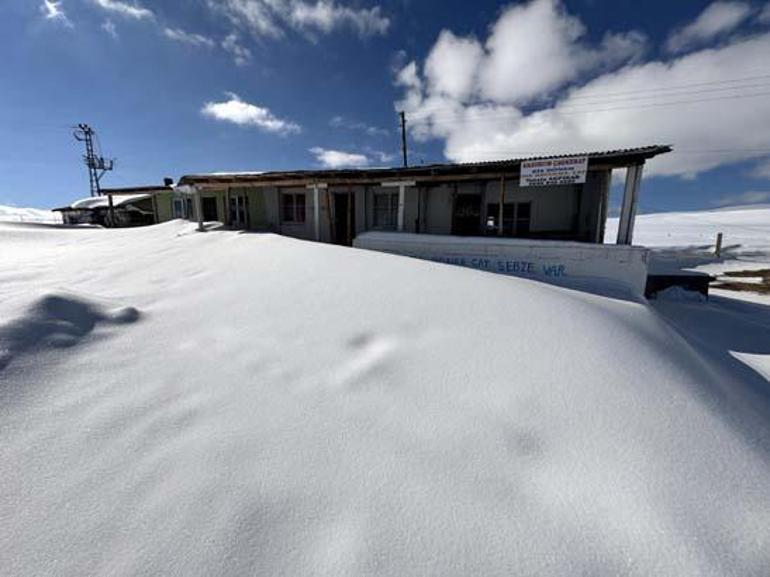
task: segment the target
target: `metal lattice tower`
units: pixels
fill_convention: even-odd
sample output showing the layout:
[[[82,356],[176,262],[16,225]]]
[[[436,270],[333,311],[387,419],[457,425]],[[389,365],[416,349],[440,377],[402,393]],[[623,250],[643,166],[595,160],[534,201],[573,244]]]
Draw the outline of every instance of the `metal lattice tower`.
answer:
[[[107,171],[112,171],[114,167],[114,159],[107,160],[102,156],[96,153],[94,146],[95,131],[86,124],[82,123],[78,125],[73,133],[74,138],[79,141],[85,143],[86,149],[84,160],[89,172],[89,176],[91,196],[101,196],[100,180]]]

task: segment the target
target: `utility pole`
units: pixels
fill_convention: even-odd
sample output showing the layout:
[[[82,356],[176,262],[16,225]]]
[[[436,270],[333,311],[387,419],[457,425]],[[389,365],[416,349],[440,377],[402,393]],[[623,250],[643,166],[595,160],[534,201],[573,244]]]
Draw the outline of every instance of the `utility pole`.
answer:
[[[400,114],[401,136],[402,142],[403,164],[404,168],[408,167],[407,141],[406,130],[406,116],[404,111],[401,111]]]
[[[100,181],[105,172],[114,170],[114,160],[107,160],[103,157],[96,154],[94,147],[94,138],[96,135],[95,131],[87,124],[81,123],[74,129],[73,136],[77,141],[85,143],[86,153],[84,156],[84,160],[89,172],[90,189],[92,197],[101,196],[101,192]]]

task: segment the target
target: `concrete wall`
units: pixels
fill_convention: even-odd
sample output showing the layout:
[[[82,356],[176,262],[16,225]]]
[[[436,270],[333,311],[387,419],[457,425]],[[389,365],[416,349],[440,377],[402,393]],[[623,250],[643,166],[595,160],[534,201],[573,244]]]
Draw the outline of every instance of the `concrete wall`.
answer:
[[[356,237],[354,247],[413,257],[448,264],[468,267],[484,271],[522,277],[568,287],[621,296],[643,297],[646,284],[649,250],[640,247],[504,238],[481,238],[377,232],[370,232]]]
[[[163,192],[154,194],[154,204],[157,222],[165,222],[173,219],[173,204],[174,192]]]

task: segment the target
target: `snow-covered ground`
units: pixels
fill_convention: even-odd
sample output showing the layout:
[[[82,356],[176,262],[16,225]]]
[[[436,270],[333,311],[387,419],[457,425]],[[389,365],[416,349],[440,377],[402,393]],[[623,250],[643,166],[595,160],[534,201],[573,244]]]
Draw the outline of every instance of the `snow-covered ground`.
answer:
[[[127,230],[70,229],[0,224],[0,565],[3,575],[332,575],[765,576],[770,565],[770,427],[767,382],[759,373],[770,353],[768,310],[759,304],[661,303],[660,309],[493,274],[395,256],[258,234],[214,230],[198,234],[188,222]],[[735,329],[748,318],[754,323],[751,334]],[[719,316],[709,323],[702,317],[703,305]]]
[[[28,208],[23,208],[12,206],[0,205],[0,222],[31,222],[54,223],[61,223],[62,219],[60,214],[47,210]]]

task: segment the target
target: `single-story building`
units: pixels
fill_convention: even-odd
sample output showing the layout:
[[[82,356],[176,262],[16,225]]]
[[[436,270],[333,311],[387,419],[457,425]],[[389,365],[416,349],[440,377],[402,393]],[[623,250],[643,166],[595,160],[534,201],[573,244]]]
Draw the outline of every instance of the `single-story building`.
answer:
[[[52,209],[62,214],[64,224],[94,224],[109,227],[127,227],[148,225],[158,222],[155,195],[160,187],[138,187],[140,188],[105,190],[103,196],[85,198],[76,201],[68,206]]]
[[[443,164],[403,168],[197,174],[182,177],[175,190],[181,212],[200,221],[220,221],[232,227],[273,232],[304,239],[350,245],[356,237],[368,231],[394,231],[418,234],[518,238],[603,243],[611,176],[613,169],[628,169],[618,244],[631,244],[640,181],[645,161],[672,150],[670,146],[657,145],[639,148],[549,157],[460,164]]]

